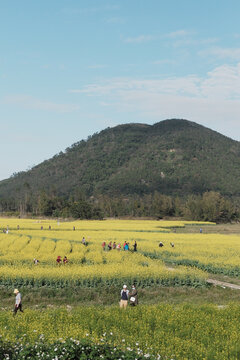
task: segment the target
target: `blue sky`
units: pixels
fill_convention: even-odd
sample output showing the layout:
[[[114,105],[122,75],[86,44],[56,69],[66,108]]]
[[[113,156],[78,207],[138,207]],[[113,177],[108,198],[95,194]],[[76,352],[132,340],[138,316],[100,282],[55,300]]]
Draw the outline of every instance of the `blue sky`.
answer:
[[[152,124],[168,118],[184,118],[201,124],[239,141],[240,137],[240,27],[239,23],[240,1],[234,0],[106,0],[20,0],[2,1],[0,5],[0,112],[1,137],[0,146],[1,156],[0,179],[8,178],[12,173],[26,169],[52,156],[75,142],[107,127],[129,122],[135,122]]]

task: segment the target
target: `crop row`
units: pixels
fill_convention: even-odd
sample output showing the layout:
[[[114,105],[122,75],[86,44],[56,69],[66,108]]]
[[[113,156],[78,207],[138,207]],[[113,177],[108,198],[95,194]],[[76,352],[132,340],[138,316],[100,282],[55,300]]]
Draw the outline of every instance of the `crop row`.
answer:
[[[217,264],[206,263],[204,264],[197,260],[187,259],[177,259],[172,256],[168,257],[168,252],[156,253],[143,252],[144,255],[149,258],[154,259],[159,259],[171,264],[181,266],[191,267],[199,269],[209,273],[226,275],[232,277],[240,277],[240,266],[221,266]]]
[[[148,277],[144,278],[140,277],[133,277],[123,276],[125,277],[120,277],[104,278],[100,277],[80,279],[73,280],[65,279],[46,279],[22,278],[18,277],[12,278],[0,278],[0,285],[8,288],[17,287],[19,288],[24,287],[34,287],[36,288],[43,287],[62,288],[69,287],[96,288],[102,286],[106,287],[115,286],[119,287],[120,290],[124,283],[133,284],[141,288],[153,286],[182,286],[199,287],[208,286],[205,280],[192,277],[187,277],[182,278],[178,277],[162,278],[154,278]]]

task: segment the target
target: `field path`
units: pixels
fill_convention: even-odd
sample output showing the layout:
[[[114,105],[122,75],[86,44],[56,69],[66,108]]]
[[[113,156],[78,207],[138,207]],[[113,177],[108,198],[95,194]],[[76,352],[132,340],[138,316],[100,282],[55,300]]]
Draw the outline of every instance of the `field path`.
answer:
[[[213,279],[208,279],[207,282],[208,283],[213,285],[216,286],[226,287],[237,290],[240,290],[240,285],[233,284],[228,282],[225,282]],[[175,269],[176,268],[169,267],[165,267],[170,271],[174,271]]]
[[[226,287],[237,290],[240,290],[240,285],[236,285],[231,283],[219,281],[220,280],[209,279],[208,278],[207,283],[212,284],[215,286],[219,286]]]

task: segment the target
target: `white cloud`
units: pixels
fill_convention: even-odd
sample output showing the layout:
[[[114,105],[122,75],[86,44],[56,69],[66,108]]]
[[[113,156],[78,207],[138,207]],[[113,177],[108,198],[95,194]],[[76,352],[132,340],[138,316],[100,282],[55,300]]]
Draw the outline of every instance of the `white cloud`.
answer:
[[[133,92],[137,91],[152,94],[163,95],[161,94],[181,95],[206,99],[207,98],[211,98],[231,100],[240,99],[240,63],[235,66],[226,65],[220,66],[207,73],[205,77],[200,77],[195,75],[191,75],[183,77],[177,77],[157,79],[143,79],[121,78],[115,78],[106,80],[98,83],[86,85],[86,86],[80,89],[74,89],[68,91],[71,93],[84,93],[93,96],[103,96],[107,95],[112,96],[118,96],[125,93],[129,95]]]
[[[179,30],[172,32],[171,32],[165,35],[165,37],[171,38],[173,39],[181,37],[185,37],[192,34],[192,33],[186,30],[185,30],[181,29],[183,30]]]
[[[89,65],[88,68],[91,69],[100,69],[105,68],[108,66],[101,64],[92,64],[94,65]]]
[[[210,72],[208,72],[207,77],[201,81],[201,90],[203,95],[208,98],[214,98],[219,100],[240,100],[240,63],[235,66],[224,65],[216,68]]]
[[[113,17],[109,18],[105,20],[107,22],[105,23],[114,24],[124,24],[126,20],[124,18],[120,17]]]
[[[183,37],[181,38],[175,39],[175,41],[173,43],[174,47],[191,46],[202,46],[206,45],[213,44],[219,41],[219,39],[217,38],[213,38],[199,39],[188,37]]]
[[[240,48],[227,48],[215,47],[211,47],[213,48],[206,49],[198,52],[199,55],[202,56],[211,56],[220,59],[228,59],[238,61],[240,61]]]
[[[73,89],[68,92],[75,93],[84,93],[90,95],[103,96],[107,95],[112,96],[124,93],[130,93],[134,91],[143,91],[149,93],[169,93],[180,94],[178,93],[195,94],[199,91],[196,85],[200,79],[194,76],[188,76],[190,77],[178,78],[172,78],[156,80],[137,79],[125,78],[117,78],[105,81],[104,83],[98,84],[91,84],[86,86],[82,89]]]
[[[85,94],[85,95],[100,98],[100,102],[105,105],[106,99],[108,107],[113,107],[119,112],[134,113],[137,119],[141,118],[147,121],[155,119],[157,121],[166,118],[187,118],[211,127],[234,138],[240,137],[240,64],[234,66],[224,65],[216,68],[209,72],[203,77],[191,75],[183,77],[179,77],[160,79],[144,79],[118,78],[110,79],[97,83],[88,85],[81,89],[70,90],[70,92]]]
[[[166,38],[173,39],[178,39],[184,37],[191,34],[191,33],[185,30],[179,30],[172,32],[162,35],[155,35],[147,34],[149,35],[143,34],[133,37],[128,37],[124,39],[124,42],[127,43],[143,43],[155,40],[158,40]]]
[[[151,63],[151,64],[155,65],[159,65],[168,64],[173,65],[177,63],[177,61],[175,60],[167,59],[164,59],[160,60],[156,60]]]
[[[62,8],[61,11],[64,15],[71,15],[69,16],[76,15],[83,15],[100,12],[103,11],[107,11],[111,12],[112,11],[116,11],[120,9],[119,5],[115,4],[117,5],[94,6],[86,7],[85,8],[81,7],[72,7]]]
[[[43,100],[35,98],[31,96],[25,95],[12,95],[8,96],[5,96],[1,101],[2,104],[8,105],[12,105],[26,109],[35,110],[51,111],[61,113],[73,112],[74,111],[79,110],[79,106],[74,104],[61,104]]]
[[[156,38],[152,35],[140,35],[136,37],[129,37],[125,39],[124,40],[125,43],[142,43],[151,41]]]

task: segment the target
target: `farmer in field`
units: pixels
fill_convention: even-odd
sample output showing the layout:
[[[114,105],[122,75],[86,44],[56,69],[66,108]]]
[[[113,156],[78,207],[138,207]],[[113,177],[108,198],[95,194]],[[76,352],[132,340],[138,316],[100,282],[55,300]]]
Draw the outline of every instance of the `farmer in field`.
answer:
[[[102,246],[103,251],[105,251],[106,243],[107,242],[103,241]]]
[[[61,256],[58,256],[56,260],[57,265],[60,265],[62,260],[61,261]]]
[[[14,293],[16,297],[15,298],[15,302],[14,315],[14,317],[19,309],[22,313],[23,312],[22,307],[22,300],[21,295],[18,289],[16,289],[15,288]]]
[[[161,241],[159,244],[159,247],[163,247],[164,245]]]
[[[132,306],[136,306],[138,303],[138,296],[137,291],[134,284],[132,286],[131,292],[129,293],[129,297],[130,305]]]
[[[64,265],[68,263],[68,260],[66,256],[64,256],[63,261],[63,263]]]
[[[137,243],[136,240],[133,246],[133,251],[136,252],[137,250]]]
[[[128,304],[128,300],[129,290],[127,290],[127,285],[123,285],[123,289],[121,291],[121,297],[120,304],[120,308],[122,308],[126,309],[126,308]]]
[[[83,237],[82,242],[83,245],[86,245],[86,241],[85,237]]]

